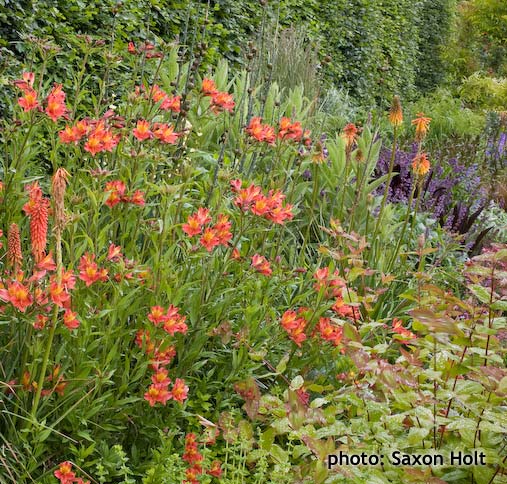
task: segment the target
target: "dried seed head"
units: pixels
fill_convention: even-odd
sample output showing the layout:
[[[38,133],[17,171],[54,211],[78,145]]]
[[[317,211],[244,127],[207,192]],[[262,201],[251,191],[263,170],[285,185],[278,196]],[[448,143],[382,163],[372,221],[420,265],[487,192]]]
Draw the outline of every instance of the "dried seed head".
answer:
[[[402,108],[399,96],[395,95],[393,98],[389,114],[389,120],[392,126],[398,127],[402,124],[403,120],[403,115]]]
[[[65,214],[64,200],[65,192],[68,180],[69,174],[64,168],[58,168],[54,175],[52,182],[52,192],[55,208],[54,213],[55,229],[61,232],[64,228],[66,219]]]
[[[20,234],[18,225],[16,223],[12,223],[9,228],[8,233],[8,239],[7,243],[8,247],[7,254],[7,262],[9,266],[13,267],[15,273],[18,272],[22,262],[23,256],[22,257]]]

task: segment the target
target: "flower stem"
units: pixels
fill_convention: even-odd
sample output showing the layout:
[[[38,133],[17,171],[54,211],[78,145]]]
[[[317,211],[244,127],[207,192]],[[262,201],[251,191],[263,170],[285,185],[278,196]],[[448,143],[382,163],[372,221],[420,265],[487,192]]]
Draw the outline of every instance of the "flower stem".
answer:
[[[386,271],[388,273],[391,269],[397,257],[404,237],[410,216],[410,214],[415,193],[416,183],[413,183],[411,193],[408,202],[407,207],[407,211],[401,233],[398,239],[396,247],[394,252],[388,264]]]
[[[59,307],[55,304],[53,311],[52,320],[47,343],[43,359],[35,396],[34,399],[30,415],[31,418],[29,422],[29,426],[36,420],[36,413],[39,405],[45,377],[51,350],[57,324]],[[62,247],[61,232],[58,228],[55,235],[56,240],[55,249],[57,269],[56,279],[59,286],[62,281],[62,273],[63,269],[62,258]]]
[[[381,224],[383,212],[385,207],[392,177],[394,166],[396,152],[397,142],[397,127],[394,125],[393,145],[389,164],[388,173],[388,178],[387,178],[383,196],[374,232],[372,242],[375,241],[379,229]]]

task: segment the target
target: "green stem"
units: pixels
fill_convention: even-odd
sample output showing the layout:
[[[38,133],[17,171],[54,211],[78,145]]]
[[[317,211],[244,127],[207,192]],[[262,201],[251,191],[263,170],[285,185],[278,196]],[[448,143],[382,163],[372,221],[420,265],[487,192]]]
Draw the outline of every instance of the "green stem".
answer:
[[[377,221],[372,240],[372,244],[375,240],[379,229],[381,224],[383,212],[385,207],[392,177],[394,166],[396,152],[397,140],[397,126],[394,127],[393,144],[388,171],[388,178],[387,178],[384,192]]]
[[[423,180],[424,179],[420,178],[418,184],[418,192],[416,200],[415,210],[414,215],[412,219],[411,224],[408,240],[408,244],[412,243],[411,242],[413,232],[415,227],[416,217],[416,216],[418,212],[420,201],[422,197],[422,190]]]
[[[29,424],[30,426],[35,420],[37,411],[39,404],[42,391],[52,345],[56,329],[59,309],[57,305],[55,305],[53,310],[52,321],[46,348],[43,359],[35,396],[30,415],[31,417]],[[62,272],[63,268],[62,257],[62,247],[61,234],[59,229],[57,228],[55,250],[56,256],[57,272],[56,276],[57,284],[60,285],[62,280]]]
[[[407,211],[401,233],[398,239],[396,247],[394,252],[388,264],[386,271],[388,273],[392,267],[397,257],[404,237],[410,216],[411,208],[415,192],[416,184],[415,182],[412,187],[411,193],[409,198],[407,207]]]
[[[314,211],[317,199],[318,186],[319,180],[319,174],[318,165],[313,164],[314,170],[313,168],[314,181],[312,195],[312,203],[310,209],[311,218],[309,218],[305,237],[304,236],[303,243],[300,253],[300,265],[304,264],[303,263],[306,248],[309,240],[311,227],[313,223],[314,219]]]

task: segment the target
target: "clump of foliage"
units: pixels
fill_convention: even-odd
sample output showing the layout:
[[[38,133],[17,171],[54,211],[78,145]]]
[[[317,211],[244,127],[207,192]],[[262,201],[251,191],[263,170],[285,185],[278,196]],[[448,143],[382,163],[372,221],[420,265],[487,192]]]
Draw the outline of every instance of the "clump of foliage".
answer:
[[[498,0],[468,0],[458,3],[458,10],[455,22],[453,38],[444,56],[454,77],[458,80],[464,76],[468,77],[478,71],[483,71],[498,77],[507,75],[507,65],[505,61],[505,55],[507,47],[507,28],[503,19],[507,13],[507,7],[504,1]]]

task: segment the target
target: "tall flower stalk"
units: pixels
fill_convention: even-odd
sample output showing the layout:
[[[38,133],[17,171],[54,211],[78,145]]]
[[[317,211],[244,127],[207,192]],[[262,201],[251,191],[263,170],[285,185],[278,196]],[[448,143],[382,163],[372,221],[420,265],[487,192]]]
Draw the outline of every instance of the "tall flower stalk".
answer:
[[[431,118],[424,117],[424,113],[418,113],[416,119],[412,120],[412,125],[415,125],[415,140],[418,144],[418,151],[412,163],[412,167],[414,178],[410,195],[407,205],[407,212],[403,223],[402,230],[397,242],[395,250],[387,266],[387,272],[390,271],[398,256],[401,245],[405,235],[412,209],[412,205],[414,198],[416,188],[419,186],[416,205],[411,226],[413,228],[420,198],[421,197],[423,177],[427,174],[430,168],[430,163],[426,154],[422,152],[422,143],[428,131]],[[410,236],[408,243],[410,243]]]
[[[59,168],[53,176],[52,185],[52,194],[54,202],[54,227],[55,243],[56,265],[56,281],[59,286],[62,282],[63,265],[62,258],[62,235],[66,220],[65,214],[64,201],[65,192],[69,175],[67,171],[63,168]],[[39,404],[53,341],[57,324],[59,307],[55,304],[53,310],[51,325],[49,331],[48,339],[43,359],[36,391],[31,411],[31,422],[35,421],[37,411]]]
[[[401,103],[398,96],[394,96],[389,115],[389,120],[393,128],[393,143],[389,165],[388,172],[388,176],[386,182],[383,196],[372,240],[375,241],[379,229],[382,222],[382,216],[387,199],[393,173],[398,137],[398,130],[403,122],[403,116]]]

